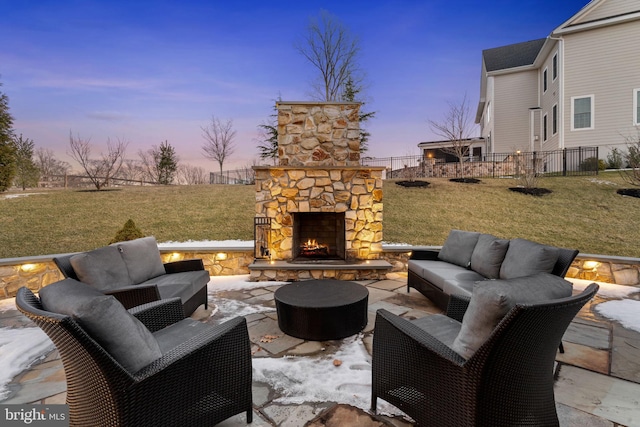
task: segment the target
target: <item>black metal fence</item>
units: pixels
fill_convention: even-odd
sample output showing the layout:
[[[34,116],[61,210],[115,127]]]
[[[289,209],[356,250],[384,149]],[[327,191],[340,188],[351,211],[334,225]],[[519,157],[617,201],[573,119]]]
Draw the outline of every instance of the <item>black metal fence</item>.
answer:
[[[436,177],[450,178],[461,177],[491,177],[520,176],[526,174],[531,174],[549,176],[568,176],[593,175],[598,173],[598,147],[580,147],[568,149],[549,151],[526,152],[494,153],[483,156],[475,156],[463,159],[463,161],[447,162],[441,159],[430,158],[421,155],[383,158],[363,157],[360,164],[367,166],[385,167],[387,179],[399,178],[406,179]]]
[[[211,172],[210,174],[209,183],[212,184],[253,184],[255,181],[255,172],[251,167],[246,167],[241,169],[230,170],[219,172]]]

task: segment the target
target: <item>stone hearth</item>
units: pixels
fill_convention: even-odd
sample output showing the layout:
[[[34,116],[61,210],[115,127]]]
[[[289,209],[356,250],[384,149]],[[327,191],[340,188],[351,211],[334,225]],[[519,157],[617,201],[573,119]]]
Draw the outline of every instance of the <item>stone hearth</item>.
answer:
[[[258,259],[249,267],[252,280],[295,280],[299,278],[338,278],[342,275],[347,280],[382,277],[390,265],[384,261],[372,262],[378,260],[382,251],[383,212],[382,167],[365,167],[360,165],[358,103],[318,103],[278,102],[278,142],[279,166],[254,166],[256,178],[256,217],[271,218],[271,227],[268,259]],[[317,222],[319,242],[334,248],[335,252],[325,267],[321,256],[310,256],[299,262],[311,265],[305,266],[298,263],[289,266],[300,254],[300,242],[294,241],[301,225],[294,223],[301,213],[335,213],[337,218],[344,218],[344,223],[336,227],[341,236],[336,241],[322,242],[322,237],[332,233],[321,229],[325,220]],[[336,261],[342,261],[343,266],[336,270]],[[305,233],[311,232],[307,223]]]

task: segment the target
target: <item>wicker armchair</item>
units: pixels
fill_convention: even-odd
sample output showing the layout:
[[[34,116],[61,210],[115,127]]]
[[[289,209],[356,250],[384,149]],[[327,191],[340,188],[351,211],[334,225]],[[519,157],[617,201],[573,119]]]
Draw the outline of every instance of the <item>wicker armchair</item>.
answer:
[[[239,317],[217,326],[197,325],[197,333],[178,335],[179,345],[163,353],[161,357],[137,372],[131,373],[115,360],[73,317],[45,311],[39,299],[26,288],[20,288],[15,301],[18,309],[47,333],[59,351],[64,365],[67,384],[67,400],[71,426],[212,426],[232,416],[246,411],[247,423],[252,422],[252,372],[250,346],[245,318]],[[154,334],[178,322],[198,322],[185,318],[180,299],[174,298],[145,304],[128,310]]]
[[[539,304],[517,305],[511,309],[473,356],[466,360],[437,337],[448,327],[455,328],[456,320],[441,314],[439,322],[429,323],[425,320],[409,321],[382,309],[377,312],[373,344],[372,411],[376,411],[378,396],[394,405],[412,417],[419,425],[450,426],[559,426],[553,389],[555,356],[563,334],[575,315],[597,293],[598,285],[592,284],[578,295]],[[450,306],[452,316],[461,319],[460,301],[453,295]]]

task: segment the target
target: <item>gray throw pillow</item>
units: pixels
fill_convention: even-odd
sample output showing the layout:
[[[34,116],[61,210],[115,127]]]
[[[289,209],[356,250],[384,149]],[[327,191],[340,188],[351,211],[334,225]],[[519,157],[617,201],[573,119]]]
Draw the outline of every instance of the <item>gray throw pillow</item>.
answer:
[[[490,279],[495,279],[499,278],[501,266],[509,246],[509,240],[499,239],[497,237],[487,234],[480,235],[471,257],[471,269],[476,272]]]
[[[158,343],[152,333],[137,319],[132,315],[112,296],[100,296],[84,302],[75,308],[73,315],[90,336],[97,342],[118,362],[131,373],[136,372],[162,356]]]
[[[129,276],[133,284],[138,284],[150,279],[165,274],[165,269],[161,259],[156,240],[153,236],[122,242],[114,244],[120,252],[128,271]]]
[[[544,245],[524,239],[517,238],[510,241],[509,246],[500,270],[500,279],[508,279],[532,275],[539,272],[544,272],[551,273],[558,258],[559,254],[559,249],[555,247]]]
[[[453,350],[468,360],[484,343],[489,337],[497,325],[514,305],[539,303],[551,300],[572,296],[572,284],[557,276],[547,273],[539,273],[534,275],[506,280],[497,280],[479,281],[474,284],[471,300],[463,318],[461,329],[452,346]]]
[[[73,279],[69,278],[50,284],[42,288],[39,292],[39,297],[44,310],[55,313],[66,315],[72,315],[75,308],[82,303],[97,297],[104,296],[104,294],[95,288],[83,283],[77,281]]]
[[[438,255],[438,257],[441,261],[445,261],[457,265],[467,268],[470,266],[471,258],[474,249],[481,233],[457,230],[453,230],[451,230],[443,246]]]
[[[125,264],[117,248],[113,246],[107,246],[90,251],[78,254],[71,257],[70,262],[80,281],[96,287],[98,290],[107,291],[132,284]]]

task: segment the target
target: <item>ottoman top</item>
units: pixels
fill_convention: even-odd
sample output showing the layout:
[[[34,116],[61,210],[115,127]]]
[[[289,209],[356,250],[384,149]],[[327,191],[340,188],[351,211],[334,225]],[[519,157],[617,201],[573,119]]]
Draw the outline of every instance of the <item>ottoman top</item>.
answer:
[[[318,308],[329,307],[335,307],[352,304],[368,297],[368,290],[363,286],[353,282],[336,280],[325,279],[323,280],[312,280],[296,282],[283,286],[276,291],[274,296],[276,300],[286,304],[298,307]]]

